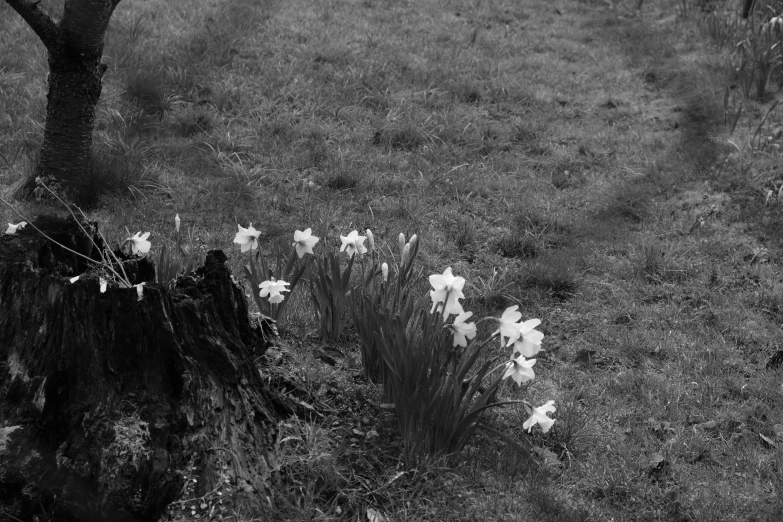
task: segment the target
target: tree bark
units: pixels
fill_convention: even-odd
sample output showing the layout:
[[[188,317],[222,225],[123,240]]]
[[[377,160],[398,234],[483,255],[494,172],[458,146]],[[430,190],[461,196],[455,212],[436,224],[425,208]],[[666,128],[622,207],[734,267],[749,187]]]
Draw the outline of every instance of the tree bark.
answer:
[[[97,200],[99,183],[93,170],[92,151],[92,135],[95,117],[95,109],[101,93],[102,79],[106,66],[102,62],[104,36],[110,19],[120,0],[65,0],[62,18],[55,23],[35,0],[6,0],[25,20],[41,39],[49,53],[48,101],[44,137],[35,176],[25,181],[17,193],[18,197],[29,198],[34,197],[36,186],[35,177],[41,177],[50,186],[59,188],[64,196],[77,204],[89,206]]]
[[[259,498],[264,499],[274,461],[268,450],[276,434],[276,419],[293,410],[283,397],[268,387],[252,361],[265,352],[268,342],[260,327],[250,323],[244,291],[232,281],[222,251],[209,251],[204,267],[180,279],[171,291],[153,284],[155,270],[144,260],[125,263],[125,269],[134,284],[147,281],[140,299],[135,288],[110,287],[102,294],[94,268],[72,284],[68,278],[83,272],[88,263],[58,247],[29,226],[16,235],[0,235],[0,512],[28,521],[38,516],[60,521],[154,521],[179,494],[184,484],[183,469],[197,479],[197,493],[204,494],[227,479],[243,505],[259,507]],[[33,224],[61,243],[94,259],[98,254],[76,225],[54,218],[40,218]]]

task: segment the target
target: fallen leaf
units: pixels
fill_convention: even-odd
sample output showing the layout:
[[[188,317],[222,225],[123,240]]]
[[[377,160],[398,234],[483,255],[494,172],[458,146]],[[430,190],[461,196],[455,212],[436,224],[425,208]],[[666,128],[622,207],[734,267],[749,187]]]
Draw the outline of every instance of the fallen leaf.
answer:
[[[764,435],[760,433],[759,434],[760,438],[766,443],[766,445],[772,448],[776,447],[776,445],[775,441]]]
[[[387,520],[385,516],[379,511],[372,508],[367,508],[366,514],[368,522],[386,522]]]
[[[656,453],[652,455],[651,463],[652,467],[656,468],[661,466],[665,461],[665,457],[660,453]]]

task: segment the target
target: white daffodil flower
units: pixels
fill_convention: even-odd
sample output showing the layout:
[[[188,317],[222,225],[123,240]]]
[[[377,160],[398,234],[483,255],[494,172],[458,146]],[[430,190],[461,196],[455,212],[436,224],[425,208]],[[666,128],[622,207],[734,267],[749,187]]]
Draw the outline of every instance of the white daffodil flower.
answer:
[[[284,297],[280,292],[287,292],[291,290],[284,288],[290,283],[280,280],[273,279],[262,282],[259,286],[261,288],[259,296],[264,297],[268,297],[270,303],[279,303],[283,301]]]
[[[319,237],[312,235],[312,229],[308,228],[303,231],[295,230],[294,237],[295,242],[291,245],[295,247],[297,254],[300,259],[307,253],[314,254],[313,250],[313,246],[319,242]]]
[[[358,235],[358,231],[354,230],[347,235],[349,236],[340,236],[342,244],[340,250],[341,252],[345,251],[349,257],[353,256],[358,250],[360,256],[361,255],[367,252],[367,248],[363,244],[367,237]]]
[[[150,251],[151,243],[147,239],[150,235],[150,231],[143,234],[140,232],[138,232],[133,236],[125,239],[131,242],[131,249],[133,254],[146,254]]]
[[[245,252],[257,248],[258,244],[258,237],[260,236],[260,232],[252,227],[252,223],[250,223],[248,228],[244,228],[240,225],[238,225],[238,232],[235,237],[233,242],[241,245],[241,252]]]
[[[519,357],[508,362],[506,371],[504,374],[503,379],[510,377],[519,385],[535,378],[535,374],[531,367],[536,364],[536,359],[527,359],[523,356],[519,356]]]
[[[476,338],[477,332],[475,323],[466,323],[465,321],[470,318],[473,314],[472,312],[463,312],[456,317],[453,324],[449,325],[453,333],[453,345],[454,347],[458,346],[467,347],[468,339]]]
[[[515,305],[506,309],[499,320],[499,329],[492,333],[492,336],[499,334],[501,347],[504,346],[504,338],[508,339],[506,346],[514,342],[519,335],[519,328],[516,323],[521,319],[522,315],[518,310],[519,306]]]
[[[464,312],[461,305],[458,300],[465,297],[462,291],[465,283],[465,279],[461,277],[456,277],[452,274],[451,267],[447,267],[442,274],[436,274],[429,276],[429,281],[433,289],[430,294],[433,304],[431,311],[432,314],[436,309],[441,309],[446,318],[451,314],[460,314]]]
[[[12,235],[17,233],[17,231],[23,229],[27,224],[27,222],[23,221],[15,225],[10,223],[9,223],[5,233],[7,234],[11,234]]]
[[[543,332],[534,329],[542,322],[538,319],[532,319],[518,324],[518,330],[519,334],[514,343],[513,353],[519,353],[527,358],[535,356],[541,349],[541,342],[544,336]]]
[[[543,433],[547,433],[556,420],[545,415],[549,412],[552,413],[557,410],[552,399],[540,407],[533,407],[531,415],[523,424],[523,429],[529,430],[528,432],[532,431],[532,427],[536,424],[540,425]]]

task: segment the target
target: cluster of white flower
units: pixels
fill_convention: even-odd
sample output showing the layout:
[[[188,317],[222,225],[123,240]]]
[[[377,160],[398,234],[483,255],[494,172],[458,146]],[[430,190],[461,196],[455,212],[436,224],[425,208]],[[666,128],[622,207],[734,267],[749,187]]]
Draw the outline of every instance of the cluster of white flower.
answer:
[[[535,378],[533,368],[537,360],[532,358],[541,350],[541,344],[544,334],[535,329],[541,322],[538,318],[521,322],[522,316],[516,305],[506,309],[498,321],[499,327],[491,336],[497,335],[502,347],[512,347],[511,359],[499,367],[505,367],[503,379],[512,378],[519,386]],[[454,276],[449,266],[443,273],[429,276],[432,305],[431,314],[438,310],[446,320],[451,314],[456,316],[452,323],[447,326],[453,333],[453,346],[467,347],[469,341],[477,336],[476,322],[467,322],[474,313],[464,311],[460,299],[464,298],[463,290],[465,278]],[[340,250],[351,257],[357,254],[361,257],[374,249],[374,236],[368,228],[365,236],[360,236],[357,230],[353,230],[346,236],[340,236],[342,244]],[[535,424],[539,424],[543,432],[547,432],[555,421],[546,414],[556,412],[553,400],[537,408],[526,404],[531,415],[522,427],[530,431]],[[282,303],[285,298],[282,292],[289,292],[288,282],[271,278],[260,283],[260,297],[266,297],[270,303]],[[313,254],[313,248],[319,241],[319,237],[312,235],[312,229],[308,228],[303,231],[295,230],[293,246],[300,260],[306,254]],[[245,228],[238,224],[238,231],[233,242],[239,244],[243,253],[257,249],[260,232],[251,225]],[[138,232],[125,240],[133,254],[147,254],[151,247],[150,232]],[[407,243],[404,234],[400,234],[400,263],[404,263],[412,244],[417,240],[413,235]],[[15,234],[26,226],[26,221],[9,225],[5,234]],[[783,18],[775,17],[769,23],[771,27],[783,27]],[[383,281],[387,282],[389,267],[384,262],[381,267]],[[99,280],[101,294],[106,291],[107,281],[101,276]],[[136,285],[139,300],[142,300],[144,283]],[[175,227],[178,234],[180,226],[180,217],[175,215]],[[70,279],[71,283],[77,282],[79,275]],[[370,249],[363,244],[366,240]]]
[[[277,280],[273,277],[268,280],[264,281],[259,284],[260,291],[259,296],[268,298],[269,302],[273,304],[280,303],[286,298],[281,293],[291,291],[285,287],[291,284],[282,280]],[[296,230],[294,234],[294,242],[292,245],[300,259],[306,254],[313,254],[313,247],[319,242],[319,238],[312,234],[312,229],[308,228],[303,231]],[[257,248],[260,231],[253,228],[251,223],[247,229],[238,224],[238,231],[233,241],[241,246],[241,252],[246,252]]]
[[[513,346],[511,360],[505,363],[504,379],[511,377],[520,386],[534,378],[535,374],[532,368],[537,360],[531,358],[541,350],[541,344],[544,334],[535,329],[542,322],[538,319],[522,320],[522,315],[518,310],[519,306],[515,305],[506,309],[498,321],[499,327],[491,336],[498,336],[502,347]],[[449,266],[443,273],[429,276],[429,281],[432,287],[430,294],[432,305],[431,314],[439,310],[446,320],[452,313],[458,315],[448,327],[452,330],[454,346],[467,347],[468,339],[475,339],[477,332],[475,323],[465,321],[472,316],[472,312],[465,312],[459,300],[464,298],[463,290],[465,278],[454,276]],[[545,414],[556,411],[553,400],[538,408],[531,407],[531,416],[523,425],[529,432],[535,424],[539,424],[545,434],[555,421]]]

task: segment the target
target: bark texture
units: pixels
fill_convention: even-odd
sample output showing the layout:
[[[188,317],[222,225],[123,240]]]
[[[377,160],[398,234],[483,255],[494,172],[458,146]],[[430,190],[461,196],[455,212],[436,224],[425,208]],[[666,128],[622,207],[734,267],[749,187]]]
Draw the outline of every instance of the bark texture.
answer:
[[[107,67],[102,62],[104,38],[110,19],[120,0],[65,0],[62,18],[54,22],[35,0],[6,0],[25,20],[36,33],[47,48],[50,71],[48,79],[47,112],[43,141],[35,176],[40,177],[51,186],[60,188],[63,195],[81,205],[90,205],[97,200],[99,183],[93,170],[92,151],[92,136],[95,118],[95,109],[101,93],[103,76]],[[20,188],[18,196],[29,198],[35,194],[36,185],[35,177],[27,180]]]
[[[205,493],[218,481],[228,477],[251,506],[264,496],[273,462],[267,451],[274,438],[277,417],[292,412],[278,393],[268,388],[253,360],[264,352],[268,344],[262,329],[249,321],[244,293],[232,280],[222,251],[210,251],[202,268],[180,279],[172,291],[147,283],[140,301],[135,288],[110,287],[100,294],[97,274],[86,274],[73,284],[67,279],[84,271],[87,263],[52,244],[29,226],[16,235],[0,235],[0,511],[28,521],[36,515],[60,521],[153,521],[180,494],[184,481],[181,470],[197,468],[198,492]],[[35,226],[70,248],[96,258],[92,245],[77,226],[54,218],[38,218]],[[154,280],[152,267],[145,260],[125,264],[132,283]]]

